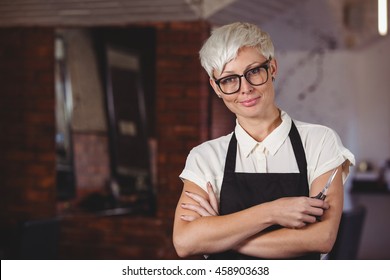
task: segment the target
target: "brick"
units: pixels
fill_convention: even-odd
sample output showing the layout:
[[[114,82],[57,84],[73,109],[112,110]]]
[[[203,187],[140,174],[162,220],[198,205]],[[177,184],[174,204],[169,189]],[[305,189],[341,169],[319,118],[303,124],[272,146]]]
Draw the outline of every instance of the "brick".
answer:
[[[7,148],[4,154],[8,164],[1,170],[6,171],[5,185],[0,186],[3,192],[11,195],[4,203],[9,215],[19,220],[36,218],[54,214],[55,205],[54,188],[55,175],[54,170],[55,157],[54,140],[54,106],[53,39],[53,30],[12,28],[0,30],[0,55],[2,62],[0,66],[0,71],[2,75],[1,108],[1,118],[0,123],[5,137],[1,137],[2,149]],[[42,106],[35,106],[40,98],[45,100]],[[43,95],[50,90],[50,95]],[[50,152],[51,156],[46,153]]]
[[[66,214],[61,222],[60,257],[64,259],[164,259],[177,258],[171,240],[173,216],[176,204],[181,192],[182,184],[178,176],[184,166],[189,150],[204,139],[208,132],[205,123],[208,117],[209,94],[208,79],[199,63],[198,51],[209,31],[209,26],[203,22],[176,22],[172,23],[150,23],[149,26],[155,27],[157,35],[156,64],[156,129],[155,134],[157,138],[157,216],[148,218],[131,216],[99,217],[95,214],[84,213],[80,211],[70,215]],[[2,86],[0,108],[0,129],[7,137],[0,137],[0,142],[6,149],[7,164],[1,165],[7,173],[7,187],[0,186],[2,194],[7,193],[7,200],[1,203],[0,217],[11,224],[13,219],[31,219],[55,215],[56,208],[55,191],[55,154],[54,137],[55,129],[54,106],[54,70],[53,49],[54,31],[49,28],[17,28],[13,29],[0,29],[0,75],[5,79]],[[96,132],[84,133],[73,132],[77,186],[77,198],[70,203],[70,207],[75,207],[82,198],[93,192],[103,191],[110,176],[110,166],[108,154],[108,135]]]

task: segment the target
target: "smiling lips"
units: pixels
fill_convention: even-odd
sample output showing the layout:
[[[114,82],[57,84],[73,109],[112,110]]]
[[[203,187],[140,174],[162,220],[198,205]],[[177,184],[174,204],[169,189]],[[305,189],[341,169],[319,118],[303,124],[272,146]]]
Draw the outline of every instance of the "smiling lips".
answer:
[[[260,98],[261,97],[255,97],[257,98],[253,98],[239,102],[241,104],[246,107],[250,107],[256,105],[257,103]]]

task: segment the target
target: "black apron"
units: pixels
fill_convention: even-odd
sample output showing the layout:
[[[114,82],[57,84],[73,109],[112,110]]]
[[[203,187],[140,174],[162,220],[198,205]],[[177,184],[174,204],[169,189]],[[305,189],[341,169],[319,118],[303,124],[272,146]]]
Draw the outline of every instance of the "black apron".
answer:
[[[234,132],[229,144],[225,165],[223,182],[221,187],[220,200],[220,215],[231,214],[262,203],[272,201],[282,197],[305,196],[309,196],[309,189],[307,177],[307,164],[304,150],[301,139],[294,122],[292,123],[289,136],[300,173],[249,173],[235,172],[237,145],[237,140]],[[257,258],[241,254],[234,251],[227,251],[225,252],[210,255],[207,259],[259,259]],[[295,259],[320,259],[320,253],[316,253],[303,256]],[[274,230],[281,227],[276,225],[268,228],[265,230]]]

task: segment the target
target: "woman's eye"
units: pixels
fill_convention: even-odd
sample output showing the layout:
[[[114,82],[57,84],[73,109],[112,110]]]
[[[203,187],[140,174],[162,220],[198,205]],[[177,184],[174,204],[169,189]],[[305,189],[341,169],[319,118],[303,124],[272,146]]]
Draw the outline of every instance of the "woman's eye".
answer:
[[[230,84],[236,82],[236,79],[238,78],[234,77],[227,77],[223,79],[219,82],[222,84],[227,85],[225,84]]]
[[[251,75],[257,74],[261,71],[260,68],[262,67],[257,67],[255,68],[254,68],[248,71],[248,74]]]

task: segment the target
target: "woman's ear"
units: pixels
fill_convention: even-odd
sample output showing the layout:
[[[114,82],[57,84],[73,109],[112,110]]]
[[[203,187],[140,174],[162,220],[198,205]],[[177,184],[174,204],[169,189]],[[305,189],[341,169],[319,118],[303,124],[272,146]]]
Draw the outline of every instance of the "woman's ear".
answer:
[[[218,98],[222,98],[222,94],[219,89],[218,85],[215,83],[214,79],[210,78],[209,80],[210,84],[212,87],[214,91],[218,97]]]
[[[278,68],[277,66],[277,62],[275,58],[271,60],[270,65],[270,71],[272,78],[273,81],[276,77]]]

